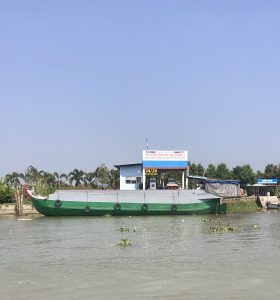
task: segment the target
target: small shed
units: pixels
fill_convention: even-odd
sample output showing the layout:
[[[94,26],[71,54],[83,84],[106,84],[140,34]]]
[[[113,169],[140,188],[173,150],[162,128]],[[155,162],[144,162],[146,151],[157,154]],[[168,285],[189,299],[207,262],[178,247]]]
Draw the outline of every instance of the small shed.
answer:
[[[120,170],[120,190],[137,190],[142,189],[142,163],[135,163],[131,164],[125,164],[117,165],[113,166]]]

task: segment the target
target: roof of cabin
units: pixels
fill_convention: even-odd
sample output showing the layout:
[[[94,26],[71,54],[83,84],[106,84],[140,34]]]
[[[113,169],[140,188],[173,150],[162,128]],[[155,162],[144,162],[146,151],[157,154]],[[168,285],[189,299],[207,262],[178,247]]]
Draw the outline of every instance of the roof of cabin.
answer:
[[[124,164],[114,165],[115,168],[120,169],[121,167],[132,166],[142,166],[142,163],[132,163],[130,164]]]

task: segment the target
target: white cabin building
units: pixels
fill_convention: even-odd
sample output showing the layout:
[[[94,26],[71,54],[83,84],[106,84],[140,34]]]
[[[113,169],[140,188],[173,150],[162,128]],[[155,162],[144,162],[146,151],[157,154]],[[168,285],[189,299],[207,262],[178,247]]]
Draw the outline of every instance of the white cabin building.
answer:
[[[120,190],[137,190],[142,189],[142,163],[134,163],[136,164],[131,164],[115,165],[116,168],[120,170]]]

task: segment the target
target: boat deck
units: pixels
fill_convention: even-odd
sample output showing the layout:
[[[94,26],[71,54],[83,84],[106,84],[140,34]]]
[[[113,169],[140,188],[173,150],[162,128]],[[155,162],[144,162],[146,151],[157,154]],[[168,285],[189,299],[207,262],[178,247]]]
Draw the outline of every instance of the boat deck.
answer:
[[[93,202],[112,202],[116,203],[120,202],[125,203],[172,203],[183,204],[187,202],[191,202],[194,203],[202,201],[200,200],[220,199],[220,197],[207,193],[203,190],[142,190],[130,191],[108,190],[57,190],[54,194],[50,194],[48,198],[50,200],[63,200],[70,201]]]

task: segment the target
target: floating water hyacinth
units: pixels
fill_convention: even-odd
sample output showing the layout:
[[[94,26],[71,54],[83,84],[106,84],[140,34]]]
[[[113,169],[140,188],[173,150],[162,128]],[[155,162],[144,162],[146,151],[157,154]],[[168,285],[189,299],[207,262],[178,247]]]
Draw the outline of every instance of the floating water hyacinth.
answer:
[[[118,245],[122,247],[126,247],[131,245],[130,240],[128,238],[125,238],[121,239],[118,243]]]
[[[200,221],[206,223],[212,223],[216,225],[214,226],[209,225],[209,232],[214,232],[218,233],[227,232],[239,232],[241,231],[241,227],[233,226],[228,223],[227,224],[223,223],[220,219],[205,219]]]
[[[201,221],[201,222],[208,223],[214,223],[220,225],[222,224],[222,221],[219,219],[204,219],[202,220]]]
[[[209,229],[210,232],[240,232],[241,230],[241,228],[239,227],[235,227],[227,225],[222,225],[218,226],[210,226]]]
[[[258,224],[254,224],[246,227],[246,226],[241,227],[239,226],[233,226],[228,223],[229,224],[222,224],[222,222],[220,222],[216,225],[218,226],[210,226],[209,228],[209,232],[241,232],[243,230],[249,230],[249,228],[259,229],[261,227]]]
[[[122,226],[120,228],[121,233],[122,232],[129,231],[129,228]]]

